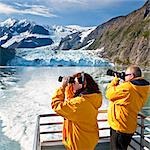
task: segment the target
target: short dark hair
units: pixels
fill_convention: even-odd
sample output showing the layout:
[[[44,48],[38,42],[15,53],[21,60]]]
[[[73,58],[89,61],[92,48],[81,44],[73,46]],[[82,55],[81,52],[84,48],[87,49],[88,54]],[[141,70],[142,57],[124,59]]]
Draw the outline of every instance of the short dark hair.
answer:
[[[129,69],[133,71],[134,77],[141,77],[142,76],[142,72],[140,68],[139,67],[135,65],[132,65],[128,67]]]
[[[133,68],[135,69],[135,77],[141,77],[142,75],[141,69],[138,67]]]

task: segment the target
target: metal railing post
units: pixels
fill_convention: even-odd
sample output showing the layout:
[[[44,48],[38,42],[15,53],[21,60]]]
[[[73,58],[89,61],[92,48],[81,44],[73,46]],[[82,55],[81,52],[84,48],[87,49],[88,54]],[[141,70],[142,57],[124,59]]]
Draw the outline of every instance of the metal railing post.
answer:
[[[34,139],[33,150],[41,150],[40,139],[40,116],[38,116],[37,119],[35,130],[35,135]]]
[[[145,129],[144,124],[144,118],[141,114],[141,136],[140,141],[141,145],[140,146],[140,150],[143,150],[144,144],[144,127]]]

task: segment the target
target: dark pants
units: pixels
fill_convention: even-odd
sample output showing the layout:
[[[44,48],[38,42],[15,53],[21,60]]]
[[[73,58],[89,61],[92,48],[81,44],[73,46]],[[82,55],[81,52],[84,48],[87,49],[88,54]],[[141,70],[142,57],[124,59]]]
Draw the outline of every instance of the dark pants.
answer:
[[[111,144],[110,142],[111,148],[111,150],[127,150],[127,148],[130,143],[131,139],[133,135],[134,134],[129,134],[123,133],[116,131],[111,128],[110,129],[110,140]]]

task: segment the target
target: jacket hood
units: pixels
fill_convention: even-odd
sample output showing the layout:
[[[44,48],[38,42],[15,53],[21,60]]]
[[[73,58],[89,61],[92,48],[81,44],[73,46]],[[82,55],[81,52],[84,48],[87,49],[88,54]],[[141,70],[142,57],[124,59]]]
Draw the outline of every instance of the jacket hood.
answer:
[[[131,80],[131,83],[138,86],[143,86],[150,85],[150,83],[144,79],[142,78],[136,78],[138,79]]]
[[[142,98],[146,98],[148,94],[149,97],[150,93],[150,85],[149,87],[150,83],[149,82],[142,78],[139,78],[135,79],[130,81],[130,82],[132,86],[140,96]]]
[[[86,101],[87,101],[96,109],[98,109],[102,104],[102,97],[101,93],[95,93],[91,94],[85,94],[80,96],[86,99]]]

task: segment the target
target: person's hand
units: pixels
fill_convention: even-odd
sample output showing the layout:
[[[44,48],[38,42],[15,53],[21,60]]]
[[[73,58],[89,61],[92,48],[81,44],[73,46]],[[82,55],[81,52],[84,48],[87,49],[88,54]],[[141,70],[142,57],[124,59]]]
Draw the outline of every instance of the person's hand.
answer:
[[[61,88],[62,87],[64,90],[66,86],[67,86],[68,82],[68,77],[63,77],[62,82]]]
[[[65,89],[65,100],[69,100],[74,97],[74,90],[72,82],[71,85],[69,82]]]
[[[115,75],[115,76],[113,80],[111,82],[112,85],[115,86],[119,85],[119,81],[120,81],[116,74]]]

